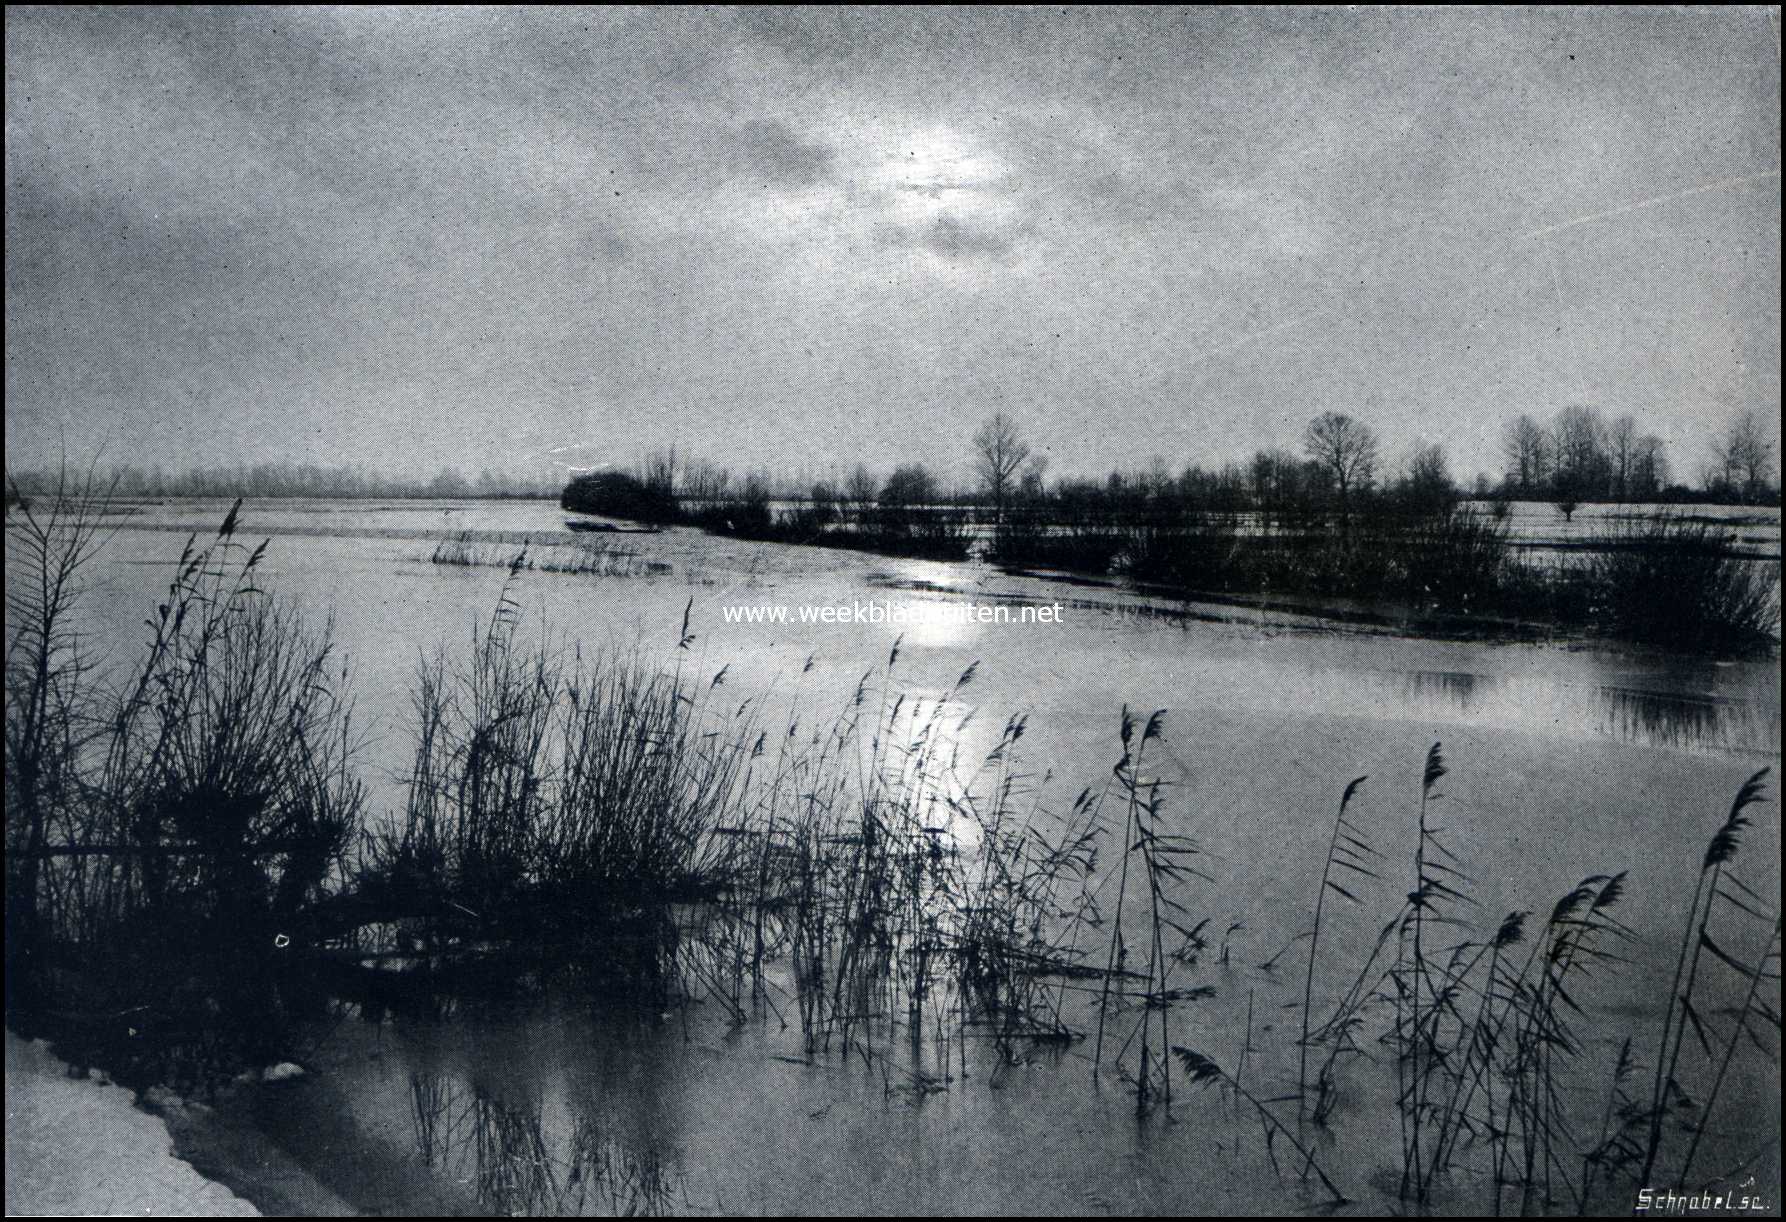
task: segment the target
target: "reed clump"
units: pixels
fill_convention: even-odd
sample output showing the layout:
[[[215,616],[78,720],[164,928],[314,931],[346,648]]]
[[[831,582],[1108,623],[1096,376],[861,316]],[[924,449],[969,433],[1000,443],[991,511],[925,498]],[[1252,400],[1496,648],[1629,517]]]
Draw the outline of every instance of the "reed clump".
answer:
[[[966,1038],[970,1030],[991,1039],[995,1073],[1026,1041],[1071,1039],[1059,984],[1086,969],[1080,938],[1096,912],[1089,888],[1103,831],[1097,803],[1084,796],[1061,818],[1039,806],[1014,758],[1026,724],[1012,718],[982,759],[961,760],[958,736],[973,715],[960,702],[977,669],[970,666],[943,696],[927,702],[874,691],[870,674],[840,716],[805,731],[792,724],[763,769],[743,819],[727,830],[727,886],[706,927],[730,953],[711,973],[728,980],[739,1014],[751,1000],[770,1000],[773,984],[766,967],[785,955],[791,969],[793,1008],[809,1055],[837,1048],[869,1057],[902,1034],[914,1065],[926,1053],[937,1062],[918,1086],[968,1072]],[[888,683],[899,658],[895,645],[881,679]]]
[[[432,564],[467,567],[491,567],[507,569],[512,572],[533,571],[580,576],[613,577],[635,577],[659,575],[671,571],[670,564],[650,560],[601,540],[582,539],[574,543],[521,548],[513,551],[480,545],[475,532],[462,531],[437,543],[429,558]]]
[[[1747,650],[1772,644],[1779,629],[1778,567],[1740,555],[1736,550],[1736,534],[1708,523],[1659,515],[1650,518],[1615,522],[1595,538],[1587,558],[1562,580],[1580,582],[1599,622],[1613,635],[1637,641],[1707,651]]]
[[[1765,1047],[1764,1028],[1778,1026],[1777,1003],[1762,986],[1778,979],[1778,915],[1761,895],[1728,872],[1767,770],[1746,781],[1708,848],[1684,932],[1647,1100],[1636,1089],[1643,1064],[1627,1034],[1598,1100],[1584,1092],[1596,1019],[1586,992],[1596,977],[1624,965],[1636,934],[1618,915],[1628,896],[1625,872],[1589,874],[1552,904],[1540,925],[1524,910],[1507,913],[1485,937],[1473,932],[1472,880],[1446,842],[1449,826],[1433,818],[1448,764],[1435,743],[1423,769],[1413,843],[1415,885],[1382,929],[1369,956],[1324,1023],[1304,1027],[1297,1096],[1317,1124],[1328,1121],[1338,1087],[1331,1070],[1342,1055],[1371,1056],[1360,1037],[1377,1011],[1387,1011],[1388,1029],[1378,1042],[1394,1061],[1401,1135],[1400,1195],[1423,1208],[1464,1179],[1488,1183],[1494,1211],[1587,1210],[1617,1186],[1652,1184],[1675,1123],[1692,1135],[1669,1181],[1686,1185],[1711,1111],[1743,1044]],[[1331,851],[1319,887],[1331,890],[1336,863],[1369,864],[1358,875],[1375,875],[1376,857],[1348,812],[1354,781],[1337,817],[1334,843],[1350,846],[1343,858]],[[1742,1005],[1721,1012],[1722,1024],[1705,1010],[1709,966],[1727,974],[1719,992],[1742,994]],[[1685,1084],[1684,1050],[1698,1048],[1705,1099]],[[1307,997],[1312,996],[1318,937],[1311,939]],[[1715,933],[1717,922],[1747,927]],[[1323,1061],[1311,1075],[1310,1052]]]
[[[146,622],[146,642],[122,672],[103,679],[88,663],[71,619],[81,570],[101,541],[93,502],[65,494],[41,517],[27,520],[20,535],[31,580],[8,587],[8,971],[21,988],[8,1005],[29,1026],[51,1015],[66,1052],[132,1078],[205,1086],[240,1064],[273,1056],[293,1019],[309,1013],[318,1000],[292,947],[307,940],[314,906],[338,878],[342,854],[360,828],[366,794],[352,765],[356,752],[347,675],[335,657],[327,626],[317,630],[258,585],[266,543],[251,548],[238,540],[239,501],[210,541],[188,540],[163,600]]]
[[[545,643],[529,644],[521,636],[519,608],[506,588],[493,615],[474,632],[468,653],[456,657],[441,648],[419,664],[412,697],[414,753],[406,783],[407,803],[393,825],[366,836],[356,874],[361,895],[392,911],[427,919],[433,939],[513,939],[581,929],[588,920],[629,913],[639,905],[695,894],[707,886],[704,858],[713,829],[729,817],[747,754],[739,735],[708,734],[686,680],[617,655],[569,656]]]

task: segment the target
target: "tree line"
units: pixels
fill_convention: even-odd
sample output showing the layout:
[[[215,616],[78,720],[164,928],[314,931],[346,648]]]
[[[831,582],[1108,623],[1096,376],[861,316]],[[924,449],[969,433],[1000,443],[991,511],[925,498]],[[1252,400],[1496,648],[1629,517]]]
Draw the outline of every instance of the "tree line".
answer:
[[[450,465],[430,473],[398,474],[352,465],[332,465],[272,461],[210,465],[170,471],[158,466],[119,464],[106,471],[104,483],[116,496],[135,497],[372,499],[542,498],[556,496],[563,482],[557,474],[524,475],[487,468],[469,475]],[[9,495],[48,495],[57,485],[57,471],[28,469],[9,474]]]
[[[1652,433],[1641,433],[1630,414],[1607,421],[1596,408],[1570,405],[1546,424],[1525,413],[1506,424],[1501,445],[1506,464],[1502,488],[1521,497],[1571,501],[1636,501],[1674,498],[1693,489],[1674,481],[1663,439]],[[1711,500],[1757,503],[1776,498],[1774,445],[1766,439],[1757,414],[1750,411],[1736,414],[1713,441],[1712,459],[1700,473],[1698,490]]]
[[[1547,421],[1522,413],[1502,429],[1500,477],[1480,474],[1467,484],[1455,477],[1443,446],[1422,442],[1392,463],[1375,429],[1358,417],[1329,410],[1308,421],[1297,448],[1262,448],[1246,459],[1208,467],[1191,462],[1176,471],[1159,455],[1138,468],[1112,471],[1101,479],[1069,475],[1048,481],[1048,457],[1035,451],[1016,418],[1001,410],[987,419],[971,437],[971,484],[953,489],[922,463],[899,464],[883,479],[862,463],[844,474],[805,482],[758,471],[736,476],[726,468],[706,461],[679,462],[674,450],[657,452],[641,466],[642,481],[695,503],[796,501],[846,518],[877,505],[969,506],[989,510],[991,521],[1002,522],[1015,508],[1148,499],[1196,505],[1210,510],[1275,512],[1297,505],[1335,510],[1341,521],[1349,520],[1360,501],[1417,510],[1472,499],[1496,503],[1518,500],[1550,501],[1570,515],[1579,504],[1599,502],[1668,502],[1778,503],[1774,448],[1754,411],[1736,414],[1713,441],[1713,456],[1693,486],[1676,478],[1663,437],[1641,431],[1633,415],[1608,419],[1594,407],[1565,406]]]
[[[1498,478],[1480,474],[1466,487],[1453,477],[1442,446],[1418,444],[1391,468],[1375,430],[1360,418],[1331,410],[1310,420],[1298,449],[1264,448],[1247,459],[1210,468],[1190,463],[1174,474],[1165,458],[1155,457],[1138,469],[1111,472],[1101,484],[1107,494],[1174,495],[1229,509],[1264,508],[1294,500],[1333,501],[1346,516],[1359,496],[1385,495],[1547,501],[1569,506],[1590,502],[1703,501],[1758,504],[1777,503],[1776,451],[1754,410],[1735,414],[1713,439],[1710,458],[1691,485],[1678,477],[1661,436],[1641,431],[1632,415],[1608,419],[1594,407],[1567,405],[1547,420],[1524,413],[1506,422],[1501,439],[1502,471]],[[999,521],[1013,504],[1062,495],[1086,497],[1099,481],[1066,476],[1047,486],[1048,458],[1036,452],[1015,418],[1002,410],[987,419],[971,437],[972,482],[955,487],[921,462],[900,463],[883,477],[862,463],[841,474],[809,480],[756,471],[739,474],[713,462],[681,459],[674,448],[651,453],[639,464],[635,479],[692,503],[801,501],[845,515],[878,505],[969,505],[987,507]],[[129,464],[112,467],[108,479],[117,495],[146,497],[535,498],[557,496],[563,487],[563,475],[484,470],[469,475],[449,465],[431,473],[395,474],[354,465],[263,462],[213,465],[175,471]],[[53,487],[55,472],[25,470],[9,476],[8,501]]]

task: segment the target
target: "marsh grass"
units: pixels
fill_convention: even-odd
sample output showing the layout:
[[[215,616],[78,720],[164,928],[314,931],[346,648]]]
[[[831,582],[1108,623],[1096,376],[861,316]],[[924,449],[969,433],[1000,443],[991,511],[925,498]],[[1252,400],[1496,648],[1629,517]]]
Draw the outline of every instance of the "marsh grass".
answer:
[[[1164,709],[1152,713],[1136,738],[1136,723],[1125,707],[1119,733],[1123,753],[1112,773],[1123,809],[1123,849],[1117,874],[1116,913],[1123,914],[1132,878],[1142,902],[1145,959],[1137,973],[1120,915],[1111,925],[1099,1006],[1094,1065],[1102,1065],[1107,1025],[1111,1017],[1138,1006],[1140,1018],[1112,1056],[1120,1071],[1125,1054],[1132,1048],[1136,1058],[1133,1080],[1138,1113],[1146,1111],[1156,1102],[1171,1107],[1171,1014],[1176,1003],[1208,996],[1209,988],[1173,989],[1170,979],[1175,967],[1194,962],[1207,945],[1203,932],[1209,921],[1195,919],[1178,896],[1191,878],[1209,879],[1189,863],[1201,850],[1193,839],[1162,830],[1164,781],[1142,773],[1147,744],[1163,736]]]
[[[450,566],[503,568],[511,572],[532,571],[580,576],[628,578],[659,575],[671,571],[671,566],[662,562],[652,561],[603,540],[583,538],[573,543],[523,547],[517,550],[480,545],[473,531],[462,531],[450,538],[439,541],[430,554],[430,563]]]
[[[1731,869],[1750,821],[1749,808],[1765,800],[1763,786],[1770,769],[1763,769],[1752,775],[1739,790],[1726,817],[1707,845],[1686,920],[1658,1045],[1648,1112],[1649,1125],[1640,1180],[1649,1183],[1667,1137],[1665,1121],[1672,1115],[1695,1114],[1694,1127],[1702,1129],[1740,1035],[1750,1035],[1750,1023],[1758,1016],[1779,1030],[1779,1009],[1757,1002],[1756,987],[1770,958],[1777,962],[1779,916],[1756,891],[1741,881]],[[1748,983],[1746,999],[1736,1016],[1710,1099],[1701,1109],[1680,1081],[1682,1056],[1689,1027],[1708,1061],[1714,1059],[1712,1024],[1695,1005],[1703,965],[1709,972],[1732,971]],[[1766,924],[1771,920],[1773,928],[1768,947],[1752,969],[1725,947],[1736,943],[1723,925]],[[1679,1177],[1683,1183],[1699,1144],[1696,1135]],[[1725,917],[1713,938],[1715,912]]]
[[[1282,1173],[1275,1150],[1276,1142],[1280,1139],[1300,1156],[1302,1163],[1301,1176],[1314,1173],[1329,1195],[1331,1208],[1347,1204],[1347,1199],[1316,1160],[1314,1152],[1273,1113],[1267,1105],[1240,1083],[1238,1075],[1230,1076],[1212,1059],[1186,1046],[1174,1046],[1172,1051],[1182,1065],[1185,1075],[1193,1085],[1221,1084],[1249,1106],[1261,1125],[1266,1138],[1266,1150],[1275,1172]]]
[[[8,813],[12,903],[29,912],[25,943],[34,953],[25,1000],[58,1013],[70,1054],[109,1062],[116,1073],[206,1085],[241,1062],[269,1054],[289,1022],[315,1002],[296,963],[277,952],[304,938],[307,912],[336,876],[342,852],[359,828],[365,794],[351,764],[356,751],[346,670],[336,661],[327,626],[315,631],[257,584],[266,543],[250,548],[237,540],[238,501],[211,540],[188,539],[164,599],[146,622],[147,642],[111,682],[101,682],[68,629],[72,585],[57,585],[91,555],[97,536],[80,510],[53,508],[34,555],[50,561],[16,595],[27,615],[8,619]],[[15,667],[41,676],[48,666],[51,678],[15,689]],[[38,758],[15,775],[12,756]],[[16,689],[36,708],[14,705]]]
[[[474,635],[467,661],[440,650],[417,667],[412,728],[416,745],[401,820],[365,840],[358,872],[360,897],[399,920],[398,937],[434,956],[467,954],[493,940],[525,939],[532,950],[577,948],[585,976],[595,961],[629,944],[644,958],[635,982],[651,1007],[692,992],[720,1002],[737,1023],[759,1007],[799,1026],[809,1055],[838,1048],[872,1061],[898,1034],[964,1066],[968,1029],[991,1040],[1003,1065],[1023,1042],[1067,1038],[1058,978],[1081,967],[1076,938],[1097,916],[1086,885],[1095,867],[1100,814],[1088,796],[1062,820],[1041,809],[1014,757],[1026,724],[1012,718],[983,759],[963,761],[958,743],[971,713],[961,701],[975,667],[935,700],[909,699],[890,690],[898,647],[833,720],[802,721],[797,694],[786,726],[769,730],[754,700],[730,701],[723,670],[699,682],[682,667],[651,667],[636,656],[583,656],[523,641],[515,599],[509,593]],[[791,998],[769,969],[784,959],[792,968]],[[682,916],[654,923],[649,914],[680,900]],[[692,640],[685,617],[677,642]]]
[[[1738,553],[1736,533],[1703,522],[1658,515],[1652,518],[1614,521],[1591,541],[1592,552],[1561,580],[1582,582],[1601,622],[1614,635],[1643,642],[1710,651],[1751,649],[1772,643],[1779,628],[1778,565],[1747,558]]]
[[[82,754],[97,729],[93,724],[93,663],[75,617],[86,570],[103,545],[111,489],[99,485],[92,469],[77,477],[63,464],[48,504],[20,496],[9,474],[8,490],[5,692],[6,712],[7,945],[6,987],[8,1011],[33,1006],[52,947],[47,898],[43,893],[45,855],[53,840],[82,815],[75,807],[82,781]]]
[[[890,651],[877,700],[873,676],[864,676],[843,714],[808,731],[790,724],[744,820],[728,839],[737,860],[727,898],[732,926],[748,932],[731,943],[749,951],[735,960],[757,997],[766,994],[762,965],[784,948],[792,961],[796,1014],[809,1055],[836,1047],[870,1057],[877,1027],[885,1045],[901,1025],[909,1043],[928,1042],[942,1072],[969,1073],[965,1035],[970,1028],[991,1039],[1001,1066],[1024,1041],[1069,1037],[1055,981],[1081,967],[1078,934],[1097,917],[1087,886],[1101,833],[1097,803],[1084,794],[1063,820],[1038,806],[1014,757],[1026,724],[1012,718],[983,758],[963,762],[957,743],[971,712],[960,702],[977,669],[971,666],[936,700],[908,700],[887,690],[900,651]]]
[[[1603,1095],[1590,1104],[1580,1089],[1591,1077],[1585,1057],[1599,1023],[1585,996],[1597,978],[1622,967],[1636,934],[1616,915],[1626,899],[1626,874],[1592,874],[1557,899],[1534,932],[1528,911],[1510,911],[1485,939],[1472,935],[1469,919],[1471,879],[1445,843],[1447,828],[1432,817],[1448,767],[1436,743],[1426,757],[1414,838],[1415,886],[1383,928],[1356,977],[1325,1022],[1308,1031],[1299,1063],[1299,1097],[1316,1123],[1326,1123],[1334,1107],[1331,1068],[1341,1056],[1370,1056],[1359,1040],[1380,1006],[1388,1010],[1388,1029],[1379,1042],[1394,1060],[1401,1133],[1400,1194],[1422,1208],[1463,1171],[1490,1181],[1495,1214],[1512,1201],[1520,1213],[1587,1208],[1616,1183],[1652,1184],[1672,1114],[1693,1134],[1672,1178],[1687,1183],[1711,1110],[1745,1044],[1771,1057],[1765,1029],[1778,1030],[1777,1003],[1764,986],[1778,982],[1778,917],[1760,895],[1728,872],[1766,772],[1747,780],[1708,847],[1682,940],[1648,1100],[1635,1090],[1640,1067],[1630,1036],[1625,1036]],[[1742,995],[1742,1003],[1720,1012],[1721,1029],[1703,1012],[1707,965],[1727,974],[1717,992]],[[1705,1086],[1703,1101],[1682,1081],[1689,1030]],[[1756,949],[1741,956],[1727,948],[1737,939],[1713,928],[1713,909]],[[1309,1108],[1309,1050],[1326,1049]]]
[[[406,784],[407,802],[396,823],[364,838],[357,873],[361,892],[394,911],[421,918],[435,946],[492,937],[611,935],[610,943],[628,942],[610,922],[632,923],[641,904],[657,904],[702,890],[708,834],[725,819],[745,753],[739,738],[703,734],[687,681],[619,655],[584,655],[523,639],[518,606],[506,586],[496,609],[457,657],[441,647],[418,664],[412,700],[413,757]]]
[[[1354,906],[1361,901],[1335,875],[1336,868],[1368,879],[1380,877],[1370,866],[1379,856],[1364,837],[1363,829],[1346,819],[1348,807],[1368,777],[1359,776],[1347,784],[1339,804],[1317,893],[1309,944],[1302,1007],[1301,1037],[1299,1041],[1298,1083],[1299,1108],[1306,1113],[1308,1109],[1308,1052],[1310,1045],[1310,1017],[1314,975],[1318,958],[1323,915],[1329,890]],[[1317,1121],[1326,1119],[1333,1096],[1333,1061],[1331,1056],[1318,1073],[1317,1096],[1313,1110]]]

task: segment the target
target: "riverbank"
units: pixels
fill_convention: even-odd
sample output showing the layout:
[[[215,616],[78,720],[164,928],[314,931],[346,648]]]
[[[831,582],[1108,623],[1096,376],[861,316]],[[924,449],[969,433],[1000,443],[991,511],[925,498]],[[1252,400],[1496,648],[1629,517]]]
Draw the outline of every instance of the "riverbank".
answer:
[[[114,1083],[98,1068],[76,1077],[45,1040],[26,1040],[7,1030],[5,1067],[6,1133],[6,1214],[68,1216],[115,1215],[229,1217],[268,1216],[357,1216],[360,1211],[320,1181],[257,1123],[257,1115],[276,1112],[292,1093],[312,1087],[306,1076],[273,1075],[276,1081],[233,1085],[211,1104],[185,1100],[161,1085],[139,1093]],[[350,1146],[354,1134],[337,1123],[331,1133]],[[373,1172],[414,1190],[381,1163]]]
[[[100,1078],[74,1077],[43,1040],[26,1042],[8,1030],[5,1037],[5,1203],[7,1215],[118,1215],[235,1217],[260,1216],[259,1210],[221,1184],[207,1179],[174,1153],[174,1140],[164,1119],[138,1107],[133,1091]]]

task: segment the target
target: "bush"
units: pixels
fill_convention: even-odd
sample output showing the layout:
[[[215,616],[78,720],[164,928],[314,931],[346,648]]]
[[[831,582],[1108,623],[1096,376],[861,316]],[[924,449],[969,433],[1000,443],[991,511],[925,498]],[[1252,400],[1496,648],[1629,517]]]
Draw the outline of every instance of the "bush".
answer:
[[[1744,649],[1768,644],[1779,627],[1778,567],[1732,553],[1737,536],[1704,523],[1661,516],[1617,523],[1594,537],[1593,553],[1573,576],[1586,589],[1595,615],[1609,632],[1633,640],[1693,650]]]
[[[1242,584],[1241,568],[1242,550],[1237,524],[1231,515],[1189,511],[1170,517],[1145,520],[1130,526],[1124,533],[1124,554],[1127,571],[1138,579],[1187,589],[1226,590]]]
[[[624,472],[604,471],[577,476],[562,492],[559,505],[567,511],[587,513],[658,525],[681,521],[680,507],[674,493],[661,485],[649,484]]]
[[[1123,546],[1122,537],[1113,530],[1081,526],[1055,528],[1029,509],[1019,508],[1009,512],[996,529],[985,559],[999,565],[1044,567],[1099,574],[1107,573]]]

